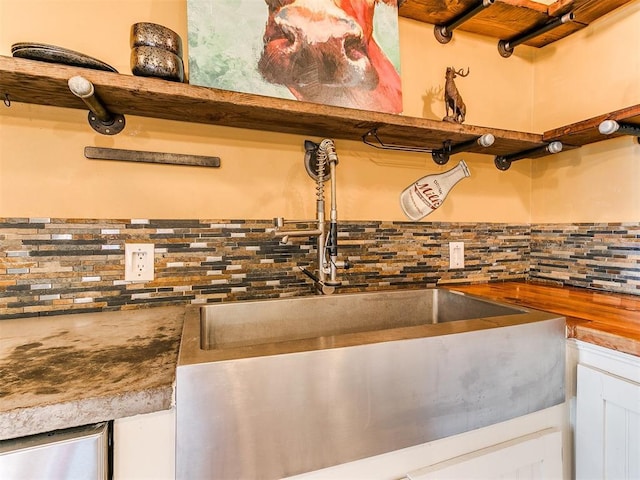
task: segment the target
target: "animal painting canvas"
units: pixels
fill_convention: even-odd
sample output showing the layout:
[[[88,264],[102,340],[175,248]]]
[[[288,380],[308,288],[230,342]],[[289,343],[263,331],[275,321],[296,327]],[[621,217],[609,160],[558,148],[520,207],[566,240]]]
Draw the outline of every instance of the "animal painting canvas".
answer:
[[[402,108],[397,0],[187,0],[189,61],[189,83],[221,89],[365,110],[401,114]]]

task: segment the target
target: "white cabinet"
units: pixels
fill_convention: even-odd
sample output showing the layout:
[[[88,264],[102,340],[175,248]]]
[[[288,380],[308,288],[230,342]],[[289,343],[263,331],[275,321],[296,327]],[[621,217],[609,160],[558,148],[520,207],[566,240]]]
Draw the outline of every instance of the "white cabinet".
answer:
[[[578,345],[579,355],[577,370],[577,391],[575,436],[576,478],[581,480],[592,479],[640,479],[640,358],[588,345]]]

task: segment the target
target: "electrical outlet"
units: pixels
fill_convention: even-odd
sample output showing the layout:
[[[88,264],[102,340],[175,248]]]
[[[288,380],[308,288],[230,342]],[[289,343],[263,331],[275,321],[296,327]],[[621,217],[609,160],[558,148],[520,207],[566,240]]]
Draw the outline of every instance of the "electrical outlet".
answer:
[[[136,282],[142,282],[154,280],[154,244],[125,244],[125,281]]]
[[[450,242],[449,244],[450,264],[449,269],[460,269],[464,268],[465,264],[464,257],[464,242]]]

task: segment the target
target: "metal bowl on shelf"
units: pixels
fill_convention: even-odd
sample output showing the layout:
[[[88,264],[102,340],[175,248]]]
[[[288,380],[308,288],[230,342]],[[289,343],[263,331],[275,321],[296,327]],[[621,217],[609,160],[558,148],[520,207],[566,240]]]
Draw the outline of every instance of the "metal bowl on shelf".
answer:
[[[182,59],[183,55],[182,40],[178,34],[165,26],[149,22],[139,22],[132,25],[130,37],[130,44],[131,48],[142,47],[140,46],[156,47],[173,53]]]
[[[173,52],[157,47],[146,46],[132,47],[130,61],[132,73],[137,76],[154,77],[177,82],[184,82],[184,68],[182,59]]]

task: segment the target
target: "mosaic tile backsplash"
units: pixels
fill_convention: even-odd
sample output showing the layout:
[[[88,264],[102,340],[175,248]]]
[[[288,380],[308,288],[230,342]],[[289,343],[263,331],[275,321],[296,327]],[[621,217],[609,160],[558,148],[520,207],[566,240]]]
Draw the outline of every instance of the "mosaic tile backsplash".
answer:
[[[139,308],[156,305],[201,303],[314,294],[312,283],[298,267],[313,267],[316,257],[315,239],[293,238],[284,246],[273,234],[273,221],[213,220],[153,220],[143,219],[109,220],[36,218],[0,218],[0,318]],[[367,291],[371,290],[426,287],[455,282],[480,282],[523,279],[527,277],[530,239],[530,225],[358,221],[341,223],[339,227],[339,257],[351,261],[352,269],[339,271],[339,279],[345,282],[340,291]],[[155,245],[155,280],[144,283],[124,282],[124,244],[148,242]],[[465,241],[465,269],[448,270],[450,241]],[[308,228],[310,224],[300,223],[286,228]]]
[[[535,224],[531,226],[531,255],[529,276],[536,279],[556,281],[562,284],[608,291],[640,295],[640,223],[578,223],[576,224]]]
[[[217,302],[314,294],[312,283],[298,267],[313,267],[316,257],[315,239],[293,238],[283,246],[273,234],[273,221],[215,220],[165,220],[143,219],[111,220],[36,218],[0,219],[0,318],[140,308],[158,305]],[[640,294],[640,224],[600,224],[522,225],[487,223],[408,222],[353,221],[340,223],[339,257],[351,261],[352,269],[339,271],[340,292],[431,287],[442,284],[535,279],[616,292]],[[124,243],[153,243],[155,248],[155,280],[143,283],[124,282]],[[465,241],[465,269],[448,270],[450,241]],[[312,226],[302,222],[286,228],[306,228]]]

